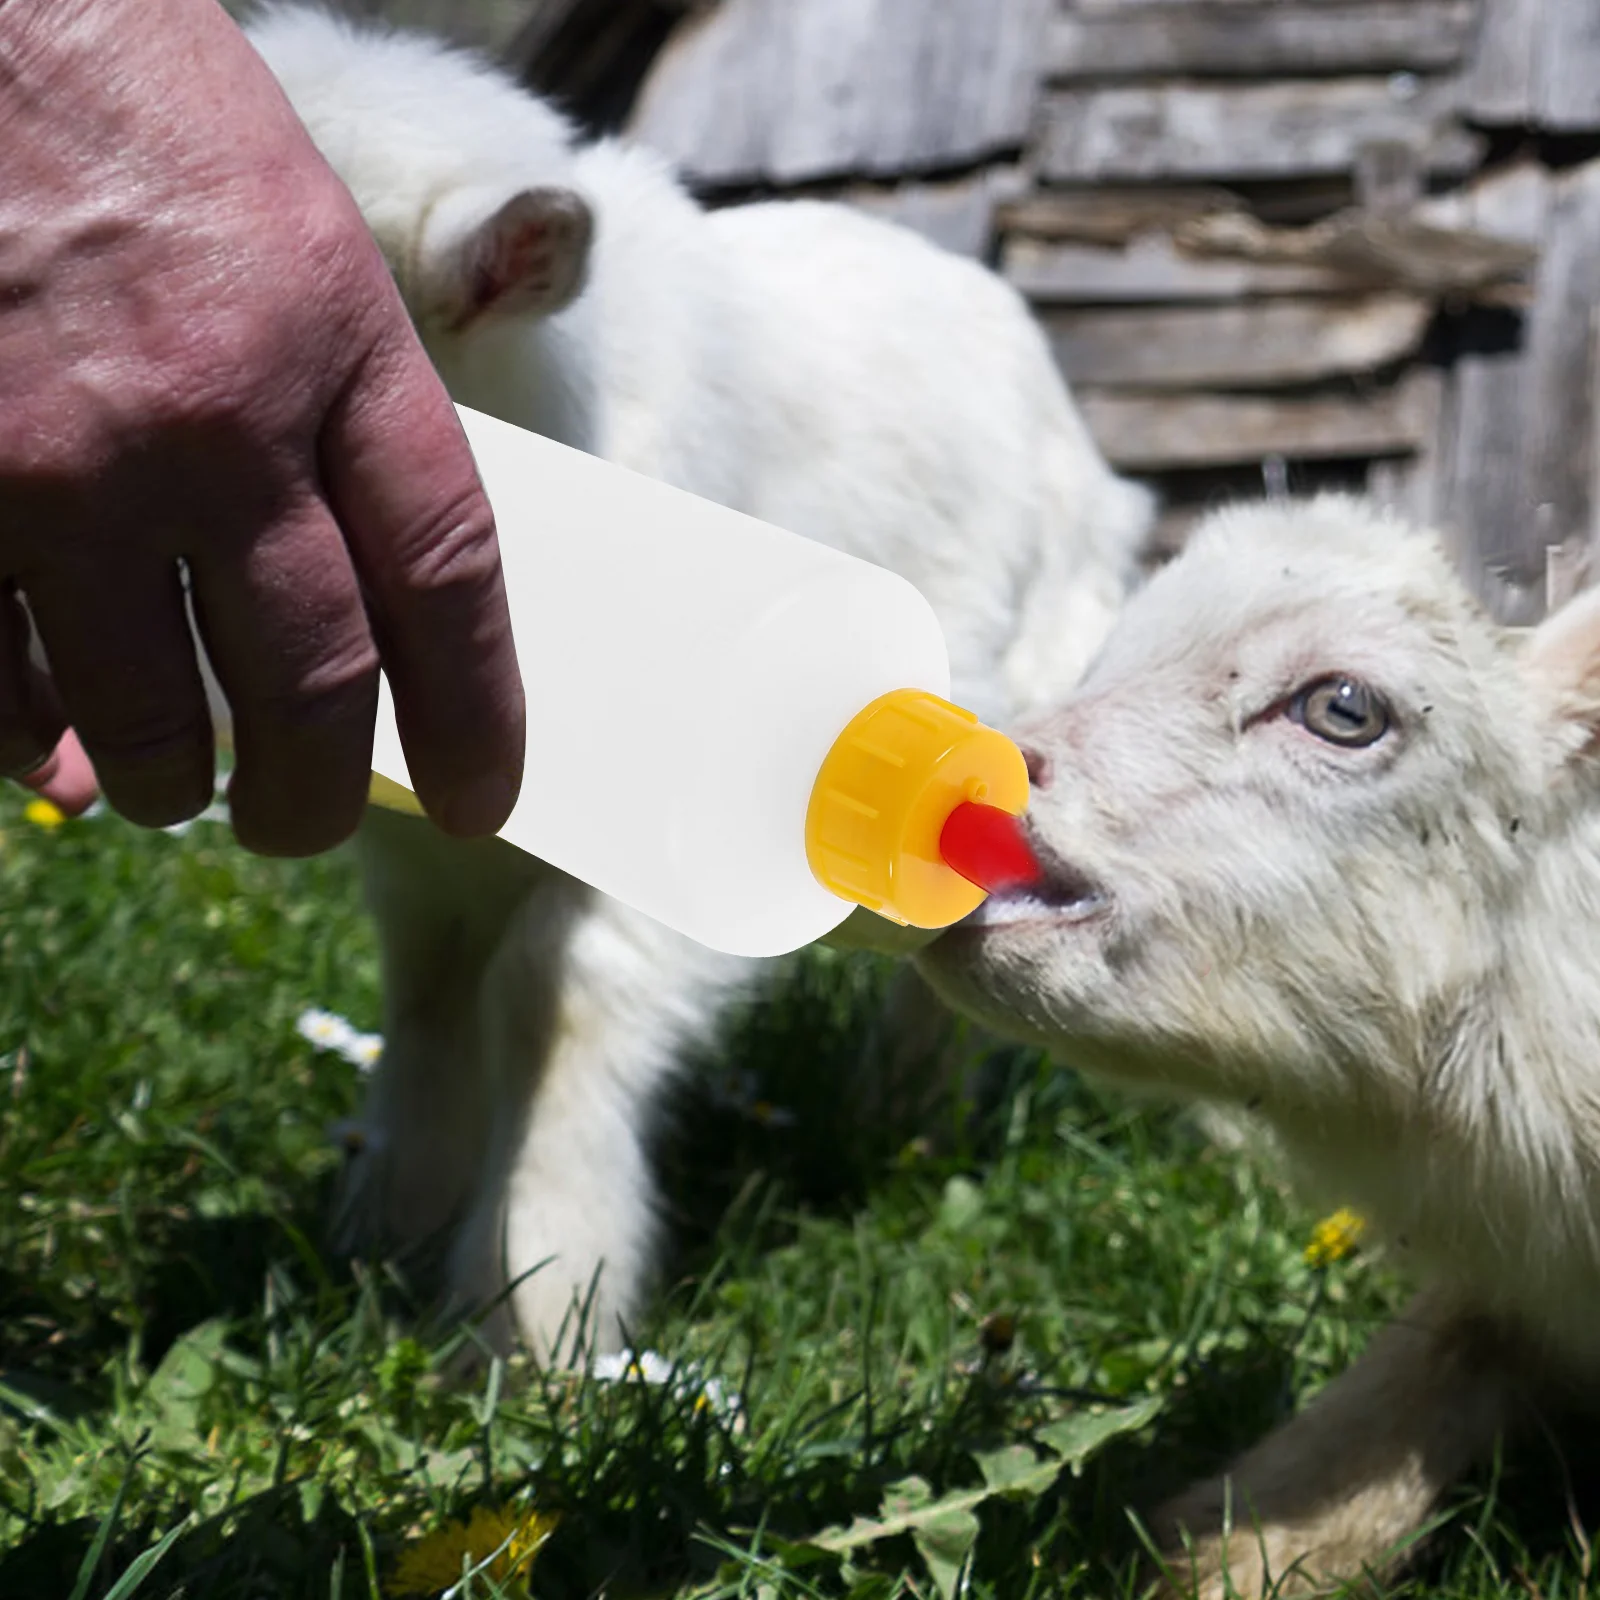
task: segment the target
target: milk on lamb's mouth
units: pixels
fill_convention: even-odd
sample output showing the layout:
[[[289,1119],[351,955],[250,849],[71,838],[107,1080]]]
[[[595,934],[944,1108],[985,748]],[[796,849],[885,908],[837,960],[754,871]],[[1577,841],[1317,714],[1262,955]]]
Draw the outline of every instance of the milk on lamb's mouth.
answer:
[[[1070,867],[1051,866],[1040,881],[994,893],[957,926],[965,928],[986,928],[1033,922],[1072,924],[1087,921],[1105,910],[1109,904],[1109,896],[1086,877]]]

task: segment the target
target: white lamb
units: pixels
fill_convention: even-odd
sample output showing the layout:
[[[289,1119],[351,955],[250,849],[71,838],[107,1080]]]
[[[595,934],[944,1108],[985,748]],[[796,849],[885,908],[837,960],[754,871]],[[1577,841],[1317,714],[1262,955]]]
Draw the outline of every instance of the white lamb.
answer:
[[[1524,638],[1498,630],[1469,598],[1436,541],[1355,500],[1225,510],[1128,607],[1076,692],[1021,728],[1035,787],[1028,827],[1045,874],[1038,888],[995,898],[918,957],[944,996],[1005,1033],[1069,1051],[1073,1062],[1138,1087],[1251,1110],[1266,1123],[1309,1198],[1358,1207],[1425,1284],[1421,1298],[1304,1412],[1161,1519],[1195,1538],[1201,1594],[1221,1596],[1224,1560],[1240,1593],[1251,1597],[1302,1560],[1304,1574],[1349,1578],[1389,1564],[1453,1478],[1541,1395],[1573,1384],[1593,1398],[1600,1361],[1600,595],[1589,591]],[[1230,1478],[1233,1538],[1222,1533]]]
[[[457,400],[900,571],[927,594],[948,633],[956,697],[988,719],[1058,696],[1075,679],[1124,596],[1151,513],[1148,496],[1113,475],[1098,456],[1020,299],[985,269],[842,207],[802,201],[703,213],[650,153],[615,141],[580,147],[560,116],[484,63],[419,36],[359,30],[301,5],[270,8],[248,30],[317,143],[355,195],[392,268],[425,343]],[[652,1184],[643,1143],[654,1101],[686,1046],[702,1041],[759,965],[715,956],[504,846],[460,846],[406,817],[372,813],[360,844],[384,953],[386,1048],[367,1112],[368,1138],[350,1173],[346,1237],[417,1256],[431,1243],[443,1251],[443,1286],[457,1306],[480,1307],[502,1296],[488,1332],[502,1346],[517,1332],[548,1354],[585,1295],[593,1343],[613,1346],[639,1303],[653,1247]],[[614,782],[649,783],[618,748]],[[541,781],[536,749],[526,781]]]

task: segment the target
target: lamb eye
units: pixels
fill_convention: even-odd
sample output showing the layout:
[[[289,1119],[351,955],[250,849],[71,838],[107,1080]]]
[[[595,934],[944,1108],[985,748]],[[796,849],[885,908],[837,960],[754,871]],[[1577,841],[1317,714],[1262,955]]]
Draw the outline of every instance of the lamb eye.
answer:
[[[1296,694],[1288,708],[1292,719],[1320,738],[1339,746],[1353,748],[1371,746],[1388,730],[1390,719],[1388,708],[1380,697],[1364,683],[1351,677],[1333,676],[1308,684]]]

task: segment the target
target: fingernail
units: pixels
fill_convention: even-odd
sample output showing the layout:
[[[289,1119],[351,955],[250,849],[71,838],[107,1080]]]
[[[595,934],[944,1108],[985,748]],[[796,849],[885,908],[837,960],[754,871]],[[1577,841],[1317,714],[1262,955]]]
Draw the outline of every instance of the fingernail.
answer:
[[[14,774],[15,781],[28,788],[36,790],[41,788],[53,778],[59,765],[59,756],[56,750],[52,750],[25,769]]]
[[[453,792],[442,804],[435,819],[444,831],[462,837],[477,837],[497,833],[509,818],[520,792],[521,773],[498,769],[488,772]]]

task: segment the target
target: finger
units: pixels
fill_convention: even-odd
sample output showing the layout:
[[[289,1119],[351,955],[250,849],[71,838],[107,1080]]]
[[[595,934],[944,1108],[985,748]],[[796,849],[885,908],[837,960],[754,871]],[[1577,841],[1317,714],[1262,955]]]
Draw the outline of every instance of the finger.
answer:
[[[106,558],[91,580],[80,571],[52,570],[26,580],[27,600],[47,655],[56,689],[111,805],[132,822],[151,827],[167,826],[196,816],[212,799],[214,763],[212,737],[176,564],[155,559],[117,564]]]
[[[226,555],[216,549],[190,560],[194,609],[209,660],[231,710],[235,764],[228,791],[233,826],[240,843],[259,854],[300,856],[319,853],[349,838],[361,820],[368,788],[378,686],[377,654],[348,552],[326,507],[309,499],[285,514],[247,549]]]
[[[328,418],[321,446],[324,480],[365,586],[394,700],[397,722],[415,790],[430,815],[445,830],[462,836],[495,833],[508,818],[520,788],[524,753],[524,708],[493,520],[455,410],[421,352],[408,346],[373,362]]]
[[[11,587],[0,593],[0,773],[21,777],[49,761],[65,720],[49,681],[29,658],[29,644],[32,632],[27,613]]]
[[[18,781],[54,804],[67,817],[76,817],[87,811],[99,794],[98,781],[92,765],[75,733],[69,727],[51,753],[40,766],[20,776]]]

